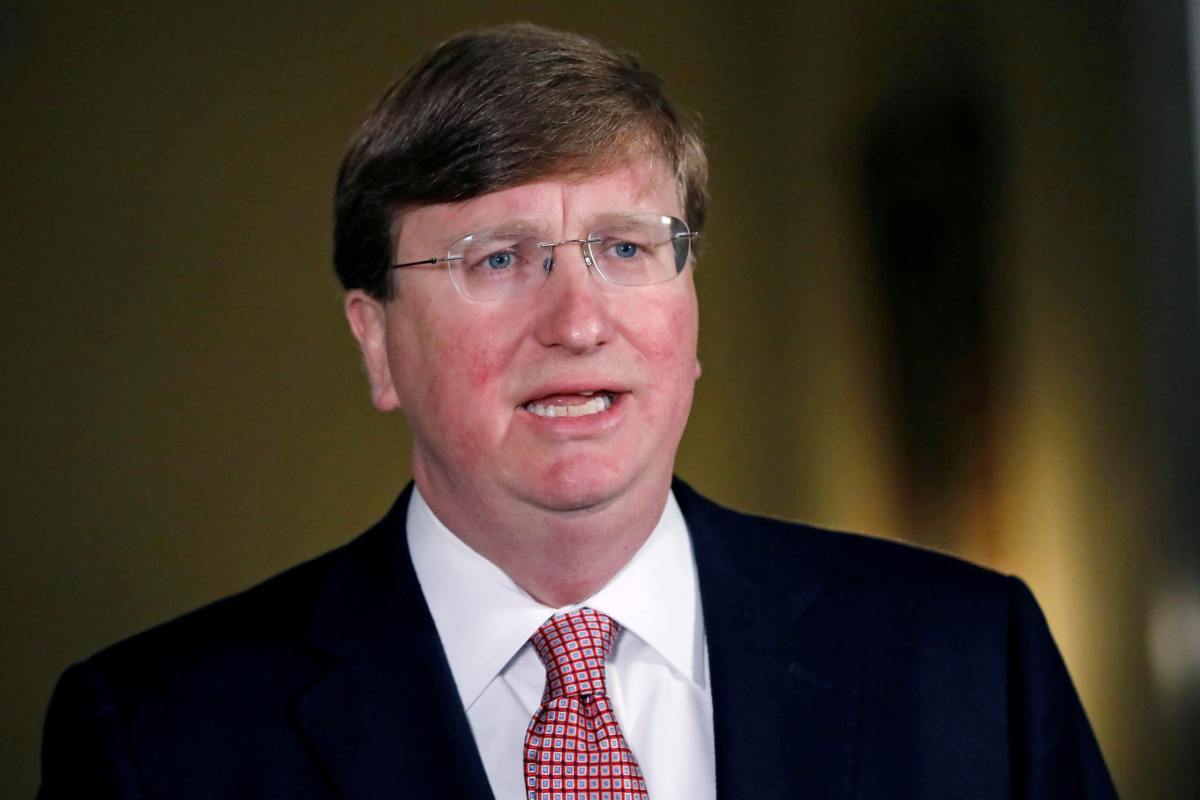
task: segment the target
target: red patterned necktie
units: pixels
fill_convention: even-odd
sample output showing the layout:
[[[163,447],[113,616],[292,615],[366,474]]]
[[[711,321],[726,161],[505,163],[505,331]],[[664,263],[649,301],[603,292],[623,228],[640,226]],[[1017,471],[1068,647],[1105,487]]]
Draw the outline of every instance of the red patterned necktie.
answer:
[[[605,663],[621,626],[607,616],[587,607],[548,619],[529,639],[547,669],[547,684],[542,701],[527,730],[524,757],[527,797],[531,800],[648,800],[641,771],[620,729],[606,691]]]

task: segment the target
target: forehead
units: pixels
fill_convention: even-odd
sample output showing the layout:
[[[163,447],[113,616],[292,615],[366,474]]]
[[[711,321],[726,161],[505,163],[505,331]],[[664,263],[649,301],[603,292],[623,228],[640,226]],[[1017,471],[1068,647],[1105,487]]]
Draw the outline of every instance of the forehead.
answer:
[[[593,175],[552,177],[527,183],[461,202],[422,206],[404,213],[395,245],[406,253],[417,247],[444,246],[467,234],[513,220],[527,221],[550,234],[572,235],[584,232],[576,229],[615,213],[650,212],[682,216],[678,186],[659,159],[640,159],[623,163],[612,169]]]

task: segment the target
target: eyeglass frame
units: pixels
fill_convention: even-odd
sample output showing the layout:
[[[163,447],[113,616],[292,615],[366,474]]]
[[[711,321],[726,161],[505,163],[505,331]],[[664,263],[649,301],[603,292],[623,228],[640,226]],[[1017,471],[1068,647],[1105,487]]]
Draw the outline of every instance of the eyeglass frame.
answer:
[[[689,260],[693,258],[693,243],[701,238],[699,231],[691,231],[685,220],[671,215],[645,212],[646,215],[667,217],[681,223],[684,228],[684,232],[671,234],[671,240],[685,238],[689,240],[688,257],[683,260],[669,279],[643,284],[628,284],[618,283],[609,278],[597,265],[591,251],[590,245],[604,240],[599,238],[572,238],[551,242],[537,242],[538,248],[548,248],[549,254],[543,261],[542,268],[548,275],[553,270],[555,263],[554,251],[558,246],[568,244],[580,244],[586,268],[596,271],[608,285],[627,287],[647,286],[670,282],[683,272]],[[390,265],[389,269],[397,269],[425,265],[433,266],[439,264],[463,260],[464,256],[451,256],[449,252],[459,243],[478,234],[469,233],[454,240],[450,245],[446,256],[409,261]],[[485,299],[470,297],[450,274],[452,284],[460,295],[473,302],[495,302],[514,299],[536,291],[544,282],[533,289],[515,295]]]

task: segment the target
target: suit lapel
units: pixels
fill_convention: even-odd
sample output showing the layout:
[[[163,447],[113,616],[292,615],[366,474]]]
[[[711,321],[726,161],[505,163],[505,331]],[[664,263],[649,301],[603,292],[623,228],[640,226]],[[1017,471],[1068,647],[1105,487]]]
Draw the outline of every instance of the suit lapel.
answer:
[[[853,780],[853,756],[860,669],[857,659],[837,644],[841,637],[831,634],[821,602],[825,585],[812,562],[795,558],[801,541],[782,530],[766,531],[764,527],[777,524],[753,519],[717,507],[677,480],[674,489],[688,524],[697,562],[711,672],[718,798],[722,799],[803,796],[822,798],[849,798]]]
[[[407,490],[380,524],[348,546],[331,569],[312,616],[309,631],[310,643],[332,656],[329,673],[298,700],[296,722],[337,788],[349,800],[393,800],[398,797],[492,798],[492,794],[439,639],[408,556],[404,522],[409,494]]]
[[[691,533],[699,576],[712,683],[717,785],[720,800],[804,795],[823,798],[847,798],[851,793],[861,667],[856,655],[839,644],[838,619],[821,600],[826,587],[817,570],[818,559],[797,558],[804,544],[783,530],[765,531],[772,523],[752,519],[715,506],[677,480],[674,489]],[[439,639],[409,559],[404,523],[408,500],[407,490],[380,524],[346,547],[331,568],[310,619],[309,642],[330,657],[330,671],[296,702],[296,725],[346,800],[377,800],[412,797],[492,798],[492,794]]]

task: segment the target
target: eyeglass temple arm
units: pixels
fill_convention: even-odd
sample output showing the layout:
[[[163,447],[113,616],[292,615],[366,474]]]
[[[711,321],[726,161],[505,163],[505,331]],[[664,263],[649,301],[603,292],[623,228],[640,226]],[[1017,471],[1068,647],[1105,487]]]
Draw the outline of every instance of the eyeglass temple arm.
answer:
[[[414,261],[395,264],[391,265],[392,269],[423,265],[435,265],[439,263],[448,262],[454,260],[461,260],[462,256],[431,258]]]

